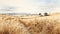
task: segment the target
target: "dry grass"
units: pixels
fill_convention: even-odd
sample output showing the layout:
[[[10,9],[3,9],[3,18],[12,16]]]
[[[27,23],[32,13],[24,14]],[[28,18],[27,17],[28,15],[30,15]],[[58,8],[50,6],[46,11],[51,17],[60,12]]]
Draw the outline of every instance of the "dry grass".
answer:
[[[0,34],[29,34],[26,27],[21,23],[17,17],[5,15],[0,15]]]
[[[57,15],[53,16],[55,15],[41,17],[37,16],[39,17],[35,16],[30,17],[32,16],[25,17],[22,17],[18,16],[20,17],[6,15],[0,15],[0,34],[60,34],[60,15]]]
[[[60,34],[60,15],[52,15],[54,16],[50,15],[52,16],[47,16],[34,18],[28,19],[20,19],[21,22],[27,27],[29,32],[32,34]]]

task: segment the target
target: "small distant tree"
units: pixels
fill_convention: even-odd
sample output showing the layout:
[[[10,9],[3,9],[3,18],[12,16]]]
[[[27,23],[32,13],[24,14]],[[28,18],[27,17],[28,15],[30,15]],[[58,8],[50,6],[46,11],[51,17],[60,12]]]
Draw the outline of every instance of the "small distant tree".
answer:
[[[47,12],[46,13],[45,11],[44,16],[49,16]]]
[[[41,13],[38,14],[41,15]]]
[[[40,12],[39,15],[41,18],[43,16]]]

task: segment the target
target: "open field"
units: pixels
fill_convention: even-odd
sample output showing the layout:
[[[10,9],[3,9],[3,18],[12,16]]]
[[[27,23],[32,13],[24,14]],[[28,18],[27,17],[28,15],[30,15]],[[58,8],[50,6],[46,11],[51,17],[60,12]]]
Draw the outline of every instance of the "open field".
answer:
[[[60,34],[60,14],[50,14],[50,16],[41,16],[43,17],[40,16],[36,16],[38,15],[34,16],[21,16],[23,17],[19,16],[15,16],[7,15],[2,15],[1,13],[0,18],[0,34]]]

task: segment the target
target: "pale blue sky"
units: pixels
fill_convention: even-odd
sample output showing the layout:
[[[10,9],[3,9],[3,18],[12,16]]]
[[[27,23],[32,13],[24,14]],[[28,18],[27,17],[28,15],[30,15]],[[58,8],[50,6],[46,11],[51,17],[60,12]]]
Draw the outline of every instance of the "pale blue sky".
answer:
[[[4,13],[10,12],[21,13],[21,12],[24,13],[33,13],[46,12],[60,12],[60,0],[0,0],[0,12],[1,14],[4,10]],[[5,7],[9,7],[7,8],[8,10],[9,8],[10,7],[15,7],[15,9],[11,9],[14,11],[6,11]]]
[[[39,2],[41,6],[41,4],[45,6],[46,5],[50,5],[51,3],[57,6],[60,5],[60,0],[37,0],[38,4]]]

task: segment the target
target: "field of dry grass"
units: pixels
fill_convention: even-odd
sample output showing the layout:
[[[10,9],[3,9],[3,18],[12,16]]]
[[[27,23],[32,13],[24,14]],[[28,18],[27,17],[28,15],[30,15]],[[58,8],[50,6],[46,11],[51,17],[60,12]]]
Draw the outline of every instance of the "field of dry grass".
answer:
[[[0,34],[60,34],[60,15],[58,14],[50,14],[50,16],[42,16],[44,17],[36,16],[27,16],[23,17],[17,16],[3,15],[0,15]]]
[[[57,16],[47,16],[34,18],[28,19],[20,19],[21,22],[27,27],[29,32],[32,34],[60,34],[60,15],[55,15]]]

